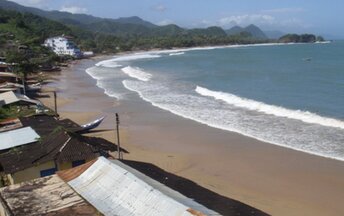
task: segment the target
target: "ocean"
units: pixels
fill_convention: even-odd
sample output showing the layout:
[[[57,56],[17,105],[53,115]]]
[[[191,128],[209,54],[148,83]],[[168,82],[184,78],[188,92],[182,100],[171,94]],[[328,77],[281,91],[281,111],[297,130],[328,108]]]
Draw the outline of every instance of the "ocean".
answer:
[[[336,41],[329,43],[303,44],[279,44],[239,45],[223,47],[213,47],[160,51],[143,52],[118,56],[98,63],[93,67],[89,68],[85,71],[97,80],[97,84],[106,94],[119,100],[137,100],[137,97],[132,97],[133,92],[152,105],[168,111],[174,114],[218,129],[235,132],[269,143],[333,159],[344,160],[344,41]]]

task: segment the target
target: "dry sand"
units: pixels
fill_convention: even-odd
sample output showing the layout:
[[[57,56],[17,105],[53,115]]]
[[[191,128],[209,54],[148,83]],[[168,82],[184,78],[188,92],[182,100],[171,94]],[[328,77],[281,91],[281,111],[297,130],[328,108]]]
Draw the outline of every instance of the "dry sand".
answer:
[[[55,83],[48,85],[49,88],[57,88],[58,92],[59,113],[62,117],[69,118],[81,124],[104,115],[107,117],[100,129],[107,130],[98,132],[92,135],[100,136],[116,142],[114,113],[119,112],[121,119],[121,146],[131,153],[124,155],[125,159],[142,161],[152,163],[169,172],[189,179],[204,187],[224,196],[238,200],[273,215],[344,215],[344,162],[325,158],[304,153],[262,142],[238,134],[212,128],[174,115],[168,112],[156,108],[145,102],[118,101],[105,95],[102,90],[96,87],[96,82],[83,70],[96,62],[92,60],[82,60],[79,65],[75,65],[58,75]],[[42,98],[43,102],[51,105],[52,98]]]

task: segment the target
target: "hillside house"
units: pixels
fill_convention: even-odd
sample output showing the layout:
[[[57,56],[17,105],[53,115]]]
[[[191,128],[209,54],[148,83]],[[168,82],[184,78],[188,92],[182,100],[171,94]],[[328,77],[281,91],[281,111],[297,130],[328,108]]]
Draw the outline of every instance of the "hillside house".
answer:
[[[71,39],[70,37],[62,36],[57,36],[59,37],[54,37],[46,39],[43,45],[49,48],[58,55],[61,56],[67,56],[65,55],[76,57],[74,58],[78,58],[82,57],[82,54],[80,50],[76,45]]]

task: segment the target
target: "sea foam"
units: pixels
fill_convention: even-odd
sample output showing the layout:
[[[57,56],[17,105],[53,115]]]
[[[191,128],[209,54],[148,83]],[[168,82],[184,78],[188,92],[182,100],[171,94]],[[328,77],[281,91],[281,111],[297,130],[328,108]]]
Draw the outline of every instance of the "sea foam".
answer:
[[[142,59],[160,58],[161,56],[156,54],[144,53],[135,53],[137,54],[132,54],[120,56],[114,56],[114,58],[109,60],[105,60],[97,63],[96,66],[111,67],[119,67],[123,66],[117,63],[119,62],[132,61]]]
[[[173,53],[170,53],[169,56],[176,56],[185,54],[185,52],[177,52]]]
[[[240,97],[232,94],[218,91],[214,91],[198,86],[197,86],[195,90],[198,93],[203,96],[207,96],[212,97],[218,100],[221,100],[231,105],[232,105],[254,111],[262,112],[263,113],[280,117],[285,117],[287,118],[299,120],[304,122],[313,124],[317,124],[330,127],[336,127],[344,129],[344,122],[339,120],[334,119],[320,116],[316,114],[307,111],[295,110],[288,109],[283,107],[266,104],[262,102]]]
[[[132,80],[124,80],[122,83],[127,89],[138,93],[141,98],[155,106],[168,111],[179,116],[196,121],[214,128],[235,132],[266,142],[285,147],[313,154],[340,160],[344,160],[343,152],[344,148],[342,145],[344,139],[344,135],[341,128],[326,127],[318,124],[312,124],[297,120],[273,115],[240,107],[227,103],[197,94],[182,92],[174,88],[172,89],[163,83],[154,82],[143,82]]]
[[[150,73],[145,72],[141,69],[137,67],[134,67],[128,66],[124,68],[122,68],[122,71],[129,76],[133,78],[135,78],[141,81],[145,81],[146,82],[150,80],[152,76]]]

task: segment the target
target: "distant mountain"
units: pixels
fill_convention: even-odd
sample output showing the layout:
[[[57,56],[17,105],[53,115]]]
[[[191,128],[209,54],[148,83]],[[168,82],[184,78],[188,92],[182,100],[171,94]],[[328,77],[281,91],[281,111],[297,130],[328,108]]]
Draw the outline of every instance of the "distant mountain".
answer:
[[[26,7],[13,2],[12,1],[0,0],[0,8],[7,10],[13,10],[18,12],[22,12],[30,13],[47,18],[58,21],[69,20],[69,21],[73,20],[74,22],[86,24],[86,23],[90,23],[94,22],[99,21],[100,18],[97,18],[90,15],[80,14],[74,14],[66,12],[54,11],[46,11],[39,9],[31,7]]]
[[[31,7],[26,7],[13,2],[4,0],[0,0],[0,8],[7,10],[13,10],[18,12],[22,12],[31,13],[40,16],[46,17],[46,18],[61,22],[65,24],[82,25],[80,24],[86,25],[94,23],[98,23],[102,21],[126,24],[140,25],[145,27],[152,28],[157,27],[157,26],[136,16],[131,17],[127,17],[115,19],[107,19],[103,18],[95,17],[91,15],[81,14],[73,14],[68,12],[54,11],[47,11]]]
[[[232,29],[226,30],[227,35],[235,35],[240,34],[240,33],[245,31],[244,28],[243,28],[239,26],[233,26],[235,27],[230,28]]]
[[[193,36],[197,35],[202,36],[219,36],[223,37],[227,35],[221,27],[211,27],[204,29],[185,29],[175,25],[157,26],[136,16],[116,19],[109,19],[96,17],[84,14],[73,14],[68,12],[54,11],[46,11],[30,7],[26,7],[10,1],[0,0],[0,8],[8,10],[13,10],[19,12],[25,12],[30,13],[60,22],[66,25],[73,26],[93,32],[99,32],[113,35],[121,37],[134,36],[171,36],[188,35]]]
[[[246,32],[249,32],[252,36],[256,38],[267,39],[267,37],[263,31],[258,27],[252,24],[248,26],[245,29]]]
[[[237,35],[244,32],[249,33],[252,37],[260,39],[266,39],[268,38],[262,30],[258,27],[252,24],[248,26],[247,26],[244,28],[243,28],[239,26],[235,26],[228,30],[226,30],[227,35]]]
[[[210,36],[225,37],[227,35],[225,31],[222,28],[214,26],[213,27],[209,27],[205,29],[192,29],[188,30],[188,33],[192,35],[201,35]]]
[[[158,27],[158,26],[151,23],[142,19],[141,18],[136,16],[131,16],[133,17],[127,17],[115,19],[113,19],[111,20],[118,23],[127,24],[135,24],[144,26],[149,28],[153,28]]]
[[[264,32],[269,39],[278,39],[284,35],[287,34],[281,31],[264,31]]]

